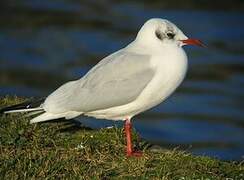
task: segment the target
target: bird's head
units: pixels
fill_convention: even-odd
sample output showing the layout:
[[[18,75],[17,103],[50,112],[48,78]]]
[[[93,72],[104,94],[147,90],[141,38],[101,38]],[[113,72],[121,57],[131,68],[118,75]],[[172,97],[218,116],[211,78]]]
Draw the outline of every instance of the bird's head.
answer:
[[[138,33],[136,40],[141,41],[148,43],[151,45],[160,45],[158,44],[165,45],[176,45],[180,46],[187,45],[193,45],[204,46],[202,42],[200,40],[194,39],[189,39],[176,25],[169,21],[164,19],[157,18],[153,18],[153,19],[148,20],[142,27]]]

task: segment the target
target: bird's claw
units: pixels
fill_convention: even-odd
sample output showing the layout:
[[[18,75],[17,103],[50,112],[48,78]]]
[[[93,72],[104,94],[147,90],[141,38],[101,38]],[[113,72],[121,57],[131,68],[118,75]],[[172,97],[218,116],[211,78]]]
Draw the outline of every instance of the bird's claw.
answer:
[[[128,152],[126,153],[127,157],[142,157],[143,153],[140,151],[135,151],[133,152]]]

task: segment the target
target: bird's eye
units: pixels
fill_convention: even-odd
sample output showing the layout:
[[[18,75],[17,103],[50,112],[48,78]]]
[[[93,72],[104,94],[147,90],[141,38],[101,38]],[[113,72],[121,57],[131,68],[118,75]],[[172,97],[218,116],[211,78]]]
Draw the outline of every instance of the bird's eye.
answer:
[[[166,34],[169,39],[173,39],[175,35],[174,33],[170,32],[169,32]]]

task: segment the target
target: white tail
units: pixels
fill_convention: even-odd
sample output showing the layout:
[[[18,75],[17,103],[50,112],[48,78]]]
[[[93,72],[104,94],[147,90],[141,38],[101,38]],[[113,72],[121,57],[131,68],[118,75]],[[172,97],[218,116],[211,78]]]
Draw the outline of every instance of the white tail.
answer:
[[[32,116],[34,115],[38,115],[38,116],[30,120],[30,123],[34,123],[47,121],[61,118],[70,119],[74,118],[82,114],[82,112],[70,111],[62,112],[64,113],[55,114],[48,112],[45,111],[42,106],[43,104],[44,99],[39,99],[41,100],[34,101],[30,101],[15,105],[3,108],[4,109],[0,109],[0,114],[5,113],[3,114],[15,113],[19,113],[21,112],[26,113],[25,116],[26,117]]]
[[[31,124],[39,122],[42,122],[55,119],[62,118],[64,117],[63,114],[53,114],[45,112],[45,113],[42,114],[30,120],[30,122]]]
[[[44,113],[30,120],[31,125],[33,123],[34,123],[47,121],[61,118],[70,119],[74,118],[82,114],[82,112],[69,111],[67,112],[58,114],[54,114],[47,112]]]

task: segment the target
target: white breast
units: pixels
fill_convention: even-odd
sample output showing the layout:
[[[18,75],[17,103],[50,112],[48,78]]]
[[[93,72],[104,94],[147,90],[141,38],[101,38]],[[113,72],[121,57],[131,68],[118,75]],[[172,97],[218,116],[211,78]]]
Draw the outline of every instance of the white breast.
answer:
[[[147,102],[146,109],[150,108],[160,103],[164,100],[170,95],[171,95],[184,79],[187,69],[187,57],[183,49],[181,48],[173,48],[168,50],[166,54],[160,54],[159,56],[155,56],[152,60],[152,64],[156,69],[156,73],[153,79],[141,95],[142,100],[144,97],[144,102]]]

